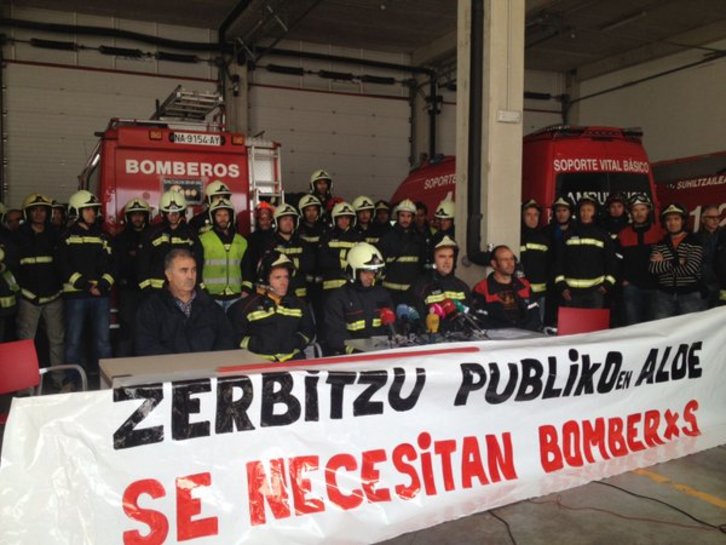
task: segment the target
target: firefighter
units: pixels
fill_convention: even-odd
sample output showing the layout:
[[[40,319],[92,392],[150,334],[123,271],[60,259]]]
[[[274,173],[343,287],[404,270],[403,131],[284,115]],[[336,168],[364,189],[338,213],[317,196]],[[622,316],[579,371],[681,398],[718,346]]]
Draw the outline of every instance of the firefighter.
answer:
[[[659,242],[663,235],[663,229],[653,220],[652,201],[644,194],[636,194],[629,200],[629,210],[632,223],[618,233],[618,242],[622,256],[622,268],[621,282],[623,298],[624,322],[626,326],[652,320],[653,300],[657,286],[654,278],[649,271],[649,259],[653,245]]]
[[[294,266],[293,274],[290,279],[290,292],[296,296],[305,299],[307,295],[307,288],[306,279],[315,273],[315,251],[301,239],[297,231],[299,220],[299,214],[293,205],[283,203],[275,209],[274,217],[276,228],[274,234],[271,238],[267,251],[276,250],[285,255],[291,260]]]
[[[705,300],[701,297],[702,263],[703,258],[702,247],[698,238],[687,230],[688,212],[685,207],[677,203],[671,203],[662,210],[661,217],[666,233],[663,239],[652,247],[648,271],[656,277],[657,288],[654,301],[654,318],[659,319],[699,311],[705,309]]]
[[[197,285],[197,258],[188,248],[173,248],[165,255],[163,267],[166,280],[161,290],[157,290],[142,302],[137,313],[137,325],[135,329],[135,344],[136,354],[140,356],[230,350],[234,348],[232,327],[220,306]]]
[[[375,216],[372,227],[375,234],[380,238],[391,229],[390,218],[390,204],[384,200],[378,200],[375,204]]]
[[[255,224],[254,229],[247,238],[248,244],[249,260],[252,270],[256,270],[263,255],[270,245],[270,242],[274,235],[274,215],[275,207],[266,201],[261,201],[256,205],[254,210]]]
[[[619,233],[628,226],[629,220],[626,208],[626,197],[621,193],[612,193],[607,198],[605,204],[605,216],[603,220],[603,226],[610,234],[613,239],[617,239]]]
[[[138,252],[138,271],[139,287],[146,293],[161,290],[165,282],[164,261],[167,253],[176,248],[185,248],[190,250],[197,260],[198,266],[202,260],[202,251],[196,231],[186,223],[185,216],[187,205],[185,197],[179,191],[169,190],[162,194],[159,207],[162,218],[162,222],[148,230],[143,237]]]
[[[55,259],[55,255],[60,235],[58,230],[51,225],[52,200],[38,192],[25,197],[22,207],[25,221],[17,233],[18,265],[16,277],[20,288],[18,302],[17,333],[18,339],[35,339],[41,316],[43,319],[49,347],[50,365],[60,365],[64,363],[64,333],[62,292],[62,282]]]
[[[318,169],[313,172],[310,177],[310,193],[318,199],[322,206],[323,214],[327,214],[331,209],[333,205],[331,202],[333,198],[333,182],[331,176],[326,170]]]
[[[312,318],[303,300],[289,293],[290,281],[295,272],[295,268],[291,260],[279,251],[273,250],[262,258],[258,271],[258,284],[255,290],[250,296],[240,300],[229,309],[228,315],[236,336],[236,345],[273,362],[282,362],[305,358],[304,349],[314,340],[314,326]]]
[[[210,228],[200,235],[200,241],[203,251],[203,265],[201,277],[202,284],[206,292],[225,312],[241,297],[243,292],[248,293],[253,290],[253,276],[248,254],[248,244],[245,238],[236,231],[234,225],[235,212],[233,204],[224,197],[213,201],[208,207],[209,224]]]
[[[512,327],[534,331],[539,331],[542,326],[537,302],[533,299],[529,283],[525,277],[519,277],[515,274],[516,268],[516,257],[508,246],[501,245],[493,248],[490,254],[490,265],[494,271],[473,287],[473,303],[478,320],[484,328],[490,329]]]
[[[301,219],[298,230],[301,239],[315,249],[320,242],[320,240],[326,229],[321,217],[322,205],[318,198],[310,194],[308,194],[301,197],[298,204],[298,208],[301,215]]]
[[[395,209],[396,223],[392,229],[381,238],[379,247],[386,261],[386,270],[382,286],[390,291],[395,304],[406,303],[407,293],[411,286],[423,271],[426,260],[427,248],[424,240],[414,228],[414,219],[416,212],[415,204],[410,199],[403,199]]]
[[[433,249],[433,267],[421,276],[413,286],[411,292],[411,304],[416,307],[420,316],[426,317],[432,305],[443,303],[447,300],[467,307],[471,307],[471,294],[468,285],[454,274],[458,252],[458,243],[446,234]],[[444,319],[440,324],[440,331],[444,333],[462,329],[463,323],[452,319]],[[464,312],[461,308],[458,312]]]
[[[550,239],[539,226],[542,209],[534,199],[530,199],[522,205],[522,219],[520,252],[522,269],[529,282],[532,293],[532,298],[538,303],[541,321],[544,322],[544,315],[549,275],[550,251]]]
[[[143,238],[150,228],[151,208],[148,202],[141,198],[133,198],[127,202],[124,208],[125,224],[123,229],[113,240],[113,252],[117,266],[117,282],[119,311],[118,316],[120,328],[115,351],[115,357],[128,357],[134,354],[134,329],[136,322],[136,314],[142,295],[138,273],[138,257]]]
[[[324,352],[329,355],[349,354],[357,351],[346,341],[387,334],[389,330],[382,319],[382,312],[387,312],[389,316],[393,313],[394,304],[389,292],[377,284],[385,265],[382,255],[376,247],[363,241],[352,247],[346,257],[346,282],[342,288],[332,293],[326,301],[325,308],[325,330],[326,334]]]
[[[352,205],[356,213],[356,223],[355,228],[362,236],[364,241],[374,245],[378,243],[380,237],[373,227],[373,213],[375,209],[375,205],[369,197],[361,195],[357,197],[353,200]]]
[[[455,240],[455,228],[454,224],[455,212],[455,202],[449,199],[443,199],[438,205],[433,216],[438,223],[438,228],[429,241],[429,259],[433,260],[433,248],[446,237]]]
[[[99,211],[102,205],[95,195],[86,190],[79,190],[69,198],[69,215],[72,223],[59,241],[56,258],[64,282],[63,291],[65,314],[65,364],[83,364],[82,351],[87,337],[83,335],[86,320],[90,319],[93,328],[92,335],[95,352],[88,360],[87,370],[92,374],[96,374],[98,359],[111,357],[112,353],[109,334],[110,302],[110,291],[114,284],[112,253],[112,248],[109,240],[98,225]]]
[[[598,202],[593,196],[585,195],[577,202],[577,220],[574,226],[567,229],[561,253],[557,258],[555,269],[555,284],[565,306],[584,308],[606,308],[606,295],[611,292],[616,282],[616,258],[614,246],[609,234],[595,223]]]
[[[324,294],[328,294],[346,284],[346,276],[345,269],[347,264],[346,257],[349,250],[357,243],[363,241],[360,233],[354,229],[356,214],[352,206],[348,203],[343,201],[338,203],[333,207],[332,214],[333,227],[323,236],[318,252],[318,269],[323,278],[323,288]]]
[[[6,229],[13,233],[17,232],[23,220],[23,215],[21,210],[15,209],[8,209],[5,213],[3,222]]]
[[[189,224],[197,233],[201,234],[212,228],[212,221],[210,218],[209,210],[212,204],[222,199],[231,201],[232,193],[228,186],[219,180],[215,180],[209,183],[205,189],[205,202],[202,211],[196,215],[190,220]]]
[[[52,200],[52,213],[50,221],[52,226],[61,232],[66,227],[67,219],[67,214],[66,205],[55,200]]]
[[[17,293],[19,288],[12,271],[17,265],[17,253],[11,232],[1,225],[5,211],[4,206],[0,202],[0,342],[12,341],[15,337],[14,326],[18,303]]]

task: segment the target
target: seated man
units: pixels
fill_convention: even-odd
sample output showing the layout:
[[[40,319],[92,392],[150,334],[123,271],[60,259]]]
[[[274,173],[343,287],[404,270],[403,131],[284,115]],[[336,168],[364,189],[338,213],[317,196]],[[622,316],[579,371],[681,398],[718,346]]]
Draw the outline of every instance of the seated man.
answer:
[[[137,313],[135,335],[136,355],[153,355],[234,349],[232,328],[220,306],[202,290],[196,287],[197,274],[196,261],[191,251],[183,248],[171,249],[164,259],[164,273],[166,277],[164,288],[151,295],[141,304]]]
[[[432,306],[437,304],[441,305],[448,300],[454,303],[458,302],[467,307],[471,305],[471,294],[468,285],[454,274],[458,250],[458,245],[454,239],[446,235],[433,247],[433,269],[424,273],[414,285],[411,292],[411,303],[417,310],[420,316],[427,316]],[[463,329],[463,322],[444,318],[440,323],[441,332],[457,331]]]
[[[340,288],[331,293],[325,304],[325,321],[326,343],[325,352],[329,355],[349,354],[357,351],[353,347],[345,342],[351,339],[360,339],[378,335],[385,335],[388,331],[381,317],[382,309],[393,312],[393,301],[388,291],[375,283],[384,267],[383,257],[376,247],[367,243],[358,243],[350,249],[346,257],[348,282]]]
[[[315,329],[312,317],[303,300],[288,292],[291,278],[295,270],[293,263],[286,255],[276,250],[271,250],[262,258],[258,271],[258,284],[253,294],[238,301],[229,308],[228,314],[236,336],[236,345],[273,362],[284,362],[290,360],[305,359],[304,350],[313,339]]]
[[[524,277],[520,278],[514,276],[516,264],[516,258],[513,252],[507,246],[501,245],[495,247],[491,252],[490,265],[494,270],[488,277],[477,284],[472,291],[473,303],[479,321],[483,327],[488,329],[512,327],[537,331],[541,330],[541,323],[538,304],[533,300],[529,283]]]

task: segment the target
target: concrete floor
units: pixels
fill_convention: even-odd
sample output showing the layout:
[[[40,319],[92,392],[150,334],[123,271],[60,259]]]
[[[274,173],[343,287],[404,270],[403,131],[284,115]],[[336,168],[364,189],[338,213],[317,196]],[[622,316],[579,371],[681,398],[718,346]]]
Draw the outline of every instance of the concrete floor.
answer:
[[[474,515],[385,541],[384,545],[466,545],[470,544],[523,545],[631,545],[697,545],[726,544],[726,445],[703,452],[608,479],[604,481],[636,493],[666,502],[714,526],[723,525],[724,533],[700,524],[664,505],[647,499],[636,498],[622,491],[594,483],[555,494],[495,509],[495,513],[509,524],[515,542],[509,537],[505,525],[487,512]]]

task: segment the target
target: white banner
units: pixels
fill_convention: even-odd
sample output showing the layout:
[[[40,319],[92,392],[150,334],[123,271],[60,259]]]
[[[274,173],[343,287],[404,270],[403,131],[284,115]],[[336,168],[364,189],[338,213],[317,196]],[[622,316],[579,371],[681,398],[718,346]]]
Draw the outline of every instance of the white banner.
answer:
[[[439,345],[261,368],[220,369],[221,377],[122,389],[14,400],[6,432],[0,470],[0,544],[202,544],[297,543],[366,544],[509,503],[554,492],[726,443],[726,308],[632,327],[569,337]]]

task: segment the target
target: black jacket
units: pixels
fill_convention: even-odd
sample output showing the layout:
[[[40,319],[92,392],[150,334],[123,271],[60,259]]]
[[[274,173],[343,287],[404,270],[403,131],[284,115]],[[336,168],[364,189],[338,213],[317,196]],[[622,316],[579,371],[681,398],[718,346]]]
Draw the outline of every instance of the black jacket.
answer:
[[[348,228],[345,232],[336,227],[325,233],[321,240],[317,256],[317,265],[319,274],[323,276],[323,289],[327,291],[336,289],[344,285],[347,281],[345,271],[347,253],[355,244],[363,240],[361,234],[353,228]]]
[[[198,272],[202,270],[203,260],[203,251],[196,232],[188,224],[183,222],[175,229],[171,229],[168,223],[165,222],[148,230],[143,237],[139,250],[137,271],[140,288],[146,291],[151,290],[162,290],[165,281],[164,268],[164,260],[167,254],[173,249],[182,248],[189,250],[195,258]]]
[[[380,239],[379,248],[386,262],[385,277],[382,284],[385,288],[398,292],[404,292],[408,290],[424,270],[424,266],[427,260],[427,246],[423,237],[412,227],[406,231],[397,224]]]
[[[76,222],[66,231],[59,242],[55,257],[64,283],[63,288],[64,296],[69,297],[87,296],[91,287],[95,286],[106,296],[115,282],[111,246],[107,235],[95,224],[86,229],[80,226],[80,222]]]
[[[198,287],[189,318],[184,314],[167,288],[154,293],[141,303],[137,315],[135,333],[135,346],[137,356],[227,350],[234,349],[232,328],[221,307]]]
[[[550,278],[550,267],[552,262],[551,239],[544,230],[539,228],[533,229],[522,224],[521,236],[520,257],[523,270],[525,275],[530,283],[532,291],[535,296],[540,296],[545,294],[547,290],[547,284]]]
[[[325,352],[329,355],[352,353],[354,348],[346,344],[345,340],[352,339],[366,338],[376,335],[386,335],[389,331],[382,323],[380,317],[380,309],[388,308],[395,312],[392,299],[388,291],[378,285],[367,288],[363,288],[359,283],[353,284],[349,282],[339,289],[331,293],[325,303]]]
[[[131,224],[127,224],[125,228],[113,239],[112,244],[113,252],[117,266],[117,283],[120,289],[140,290],[139,285],[141,281],[138,276],[138,266],[139,252],[144,235],[149,231],[149,227],[146,227],[140,231],[136,231]]]
[[[721,305],[726,305],[726,230],[720,230],[716,245],[714,256],[714,271],[718,281],[720,289],[720,294],[719,301]]]
[[[662,239],[663,231],[658,225],[649,221],[641,225],[632,224],[619,232],[618,239],[620,250],[623,257],[621,266],[622,280],[642,289],[656,289],[655,279],[649,271],[649,260],[653,245],[657,243]]]
[[[471,307],[471,291],[467,284],[453,274],[442,276],[435,270],[430,270],[420,277],[413,286],[410,293],[411,304],[416,308],[423,323],[431,305],[439,304],[448,299],[454,302],[458,301],[467,307]],[[440,332],[457,331],[463,329],[463,323],[452,319],[445,319],[440,322]]]
[[[26,300],[36,304],[45,304],[58,298],[62,292],[62,284],[59,269],[55,260],[55,255],[60,234],[57,230],[48,224],[42,233],[35,232],[29,223],[21,226],[16,234],[18,265],[16,269],[16,279],[21,289],[20,293]]]
[[[305,303],[299,298],[289,294],[279,300],[271,295],[263,288],[258,286],[253,294],[238,301],[229,308],[228,315],[233,327],[236,345],[258,354],[271,361],[282,362],[292,359],[303,359],[303,349],[313,340],[315,328],[312,318]]]
[[[555,280],[558,289],[561,293],[564,289],[587,291],[595,290],[601,286],[609,290],[616,284],[617,264],[614,245],[609,233],[595,224],[583,224],[577,223],[565,232],[564,243],[557,258]]]

